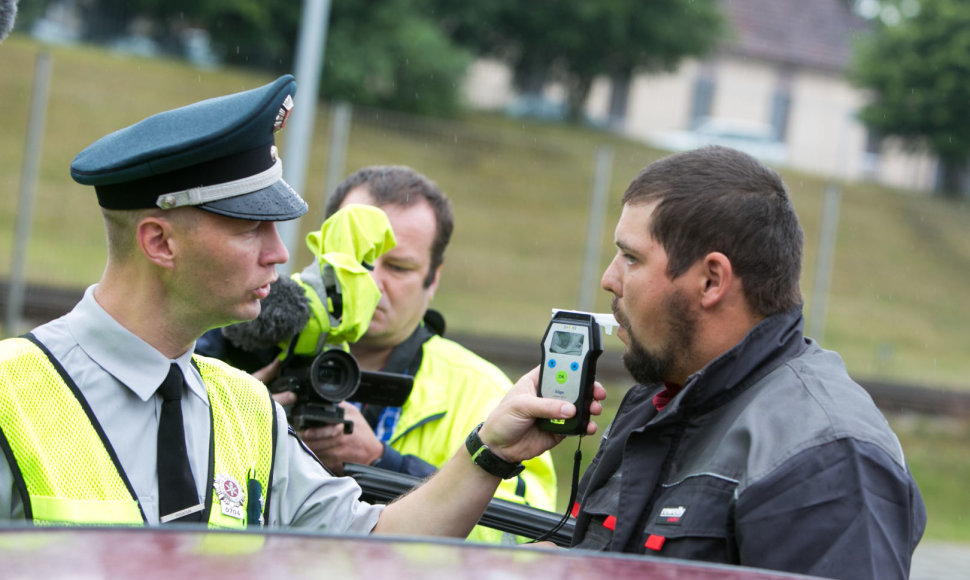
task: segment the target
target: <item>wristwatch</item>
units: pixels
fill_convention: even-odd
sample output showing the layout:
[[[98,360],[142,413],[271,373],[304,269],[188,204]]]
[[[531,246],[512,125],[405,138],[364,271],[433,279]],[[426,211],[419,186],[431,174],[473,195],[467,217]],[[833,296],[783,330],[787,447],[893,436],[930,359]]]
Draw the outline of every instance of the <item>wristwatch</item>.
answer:
[[[513,478],[523,471],[524,467],[521,463],[512,463],[501,458],[496,455],[484,444],[479,436],[479,431],[484,423],[479,423],[470,433],[465,441],[466,448],[470,454],[474,463],[490,474],[505,479]]]

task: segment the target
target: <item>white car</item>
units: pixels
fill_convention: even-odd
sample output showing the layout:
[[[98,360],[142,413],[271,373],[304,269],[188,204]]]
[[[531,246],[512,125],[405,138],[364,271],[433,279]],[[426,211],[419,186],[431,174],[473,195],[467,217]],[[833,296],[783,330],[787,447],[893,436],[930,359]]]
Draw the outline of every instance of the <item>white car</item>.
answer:
[[[747,153],[769,164],[782,165],[787,162],[788,152],[785,143],[777,139],[775,131],[770,125],[743,119],[721,118],[708,118],[701,121],[694,130],[671,131],[657,134],[648,138],[648,142],[656,147],[672,151],[686,151],[709,145],[720,145],[733,148]]]

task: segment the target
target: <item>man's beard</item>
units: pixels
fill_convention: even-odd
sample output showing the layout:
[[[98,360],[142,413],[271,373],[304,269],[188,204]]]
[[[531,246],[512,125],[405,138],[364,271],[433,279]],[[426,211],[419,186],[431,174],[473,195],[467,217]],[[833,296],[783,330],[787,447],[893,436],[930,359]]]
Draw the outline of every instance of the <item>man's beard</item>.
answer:
[[[630,331],[630,326],[626,324],[629,344],[622,358],[625,366],[635,380],[640,384],[650,384],[669,381],[673,371],[688,360],[696,332],[696,316],[690,312],[688,299],[681,291],[677,290],[664,300],[666,323],[669,330],[668,341],[656,352],[651,352],[645,349]]]

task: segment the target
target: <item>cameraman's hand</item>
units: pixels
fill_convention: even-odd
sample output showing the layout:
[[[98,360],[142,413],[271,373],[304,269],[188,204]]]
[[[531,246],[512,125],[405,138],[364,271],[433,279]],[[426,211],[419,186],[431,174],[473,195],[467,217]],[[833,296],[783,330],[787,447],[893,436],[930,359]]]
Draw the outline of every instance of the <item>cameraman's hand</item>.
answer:
[[[279,376],[281,368],[281,362],[278,358],[274,358],[274,360],[266,366],[251,373],[253,377],[268,385]],[[285,407],[295,404],[297,400],[297,396],[294,392],[286,391],[271,394],[275,402]]]
[[[353,422],[353,433],[344,434],[342,425],[329,425],[307,429],[299,433],[304,442],[331,471],[338,475],[343,475],[343,464],[348,462],[369,465],[378,460],[383,455],[383,446],[359,410],[353,405],[343,401],[340,405],[345,414],[344,418]]]
[[[284,391],[279,393],[274,393],[271,395],[274,400],[283,407],[287,407],[292,405],[297,402],[297,397],[296,393],[289,391]]]
[[[570,418],[577,412],[574,404],[537,396],[539,367],[535,367],[518,381],[487,418],[479,434],[482,440],[494,453],[510,462],[519,462],[536,456],[559,443],[565,436],[539,430],[535,423],[535,418]],[[590,405],[590,416],[600,415],[603,410],[600,401],[606,398],[605,388],[598,382],[594,382],[593,400]],[[586,434],[594,434],[597,428],[596,424],[590,420]]]
[[[273,361],[262,368],[257,370],[252,373],[253,376],[262,382],[267,385],[279,376],[281,368],[281,362],[279,358],[274,358]]]

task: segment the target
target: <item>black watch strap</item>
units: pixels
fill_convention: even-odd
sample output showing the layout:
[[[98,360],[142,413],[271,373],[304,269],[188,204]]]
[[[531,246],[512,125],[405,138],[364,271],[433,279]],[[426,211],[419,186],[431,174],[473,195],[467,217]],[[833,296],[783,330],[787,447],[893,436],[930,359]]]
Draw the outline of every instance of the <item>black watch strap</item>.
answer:
[[[505,479],[509,479],[516,476],[523,471],[524,467],[521,463],[512,463],[501,458],[496,455],[484,444],[479,436],[479,431],[483,424],[481,422],[468,436],[465,443],[467,449],[471,456],[474,463],[490,474]]]

